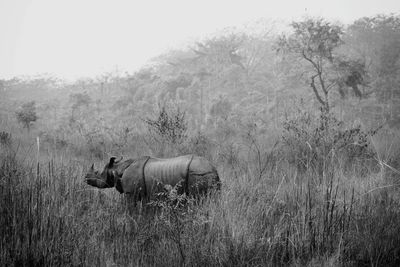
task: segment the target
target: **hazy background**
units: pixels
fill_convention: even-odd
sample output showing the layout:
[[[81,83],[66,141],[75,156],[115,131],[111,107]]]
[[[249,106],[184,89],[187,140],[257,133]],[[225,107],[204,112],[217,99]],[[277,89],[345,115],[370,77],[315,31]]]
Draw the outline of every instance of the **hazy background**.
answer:
[[[223,28],[235,26],[242,27],[245,23],[254,21],[260,18],[265,18],[287,22],[306,16],[318,16],[348,24],[360,17],[399,11],[400,5],[397,0],[350,0],[328,1],[309,0],[303,1],[230,1],[226,0],[186,1],[173,0],[169,1],[76,1],[58,1],[0,0],[0,78],[11,78],[18,75],[35,75],[41,73],[49,73],[62,78],[73,79],[81,77],[98,75],[104,72],[115,71],[127,71],[131,73],[148,62],[151,58],[165,52],[169,49],[183,46],[192,40],[196,40]]]

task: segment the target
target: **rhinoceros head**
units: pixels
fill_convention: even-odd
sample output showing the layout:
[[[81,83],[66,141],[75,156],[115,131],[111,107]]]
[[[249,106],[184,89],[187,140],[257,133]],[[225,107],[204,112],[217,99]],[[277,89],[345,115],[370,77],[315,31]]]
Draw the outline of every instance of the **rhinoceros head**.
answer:
[[[118,163],[122,160],[122,156],[119,160],[116,160],[116,157],[111,157],[109,161],[104,167],[102,172],[97,171],[94,169],[94,165],[93,163],[91,167],[85,176],[85,180],[87,184],[100,188],[109,188],[114,187],[115,183],[115,179],[114,175],[113,170],[115,170],[117,163]]]

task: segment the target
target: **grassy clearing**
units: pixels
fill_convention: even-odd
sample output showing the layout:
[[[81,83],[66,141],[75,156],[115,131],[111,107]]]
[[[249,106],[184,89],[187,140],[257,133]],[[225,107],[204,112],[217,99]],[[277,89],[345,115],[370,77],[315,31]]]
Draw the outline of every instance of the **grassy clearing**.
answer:
[[[348,265],[395,266],[400,265],[400,209],[398,199],[398,188],[388,185],[387,168],[375,173],[370,171],[362,176],[354,172],[346,172],[337,165],[329,166],[321,177],[314,171],[300,172],[282,158],[270,157],[268,166],[261,175],[256,175],[258,166],[242,160],[240,165],[248,167],[240,172],[235,171],[236,166],[223,165],[222,174],[223,189],[220,193],[202,199],[201,204],[192,204],[182,207],[165,203],[158,208],[142,206],[133,207],[129,200],[112,189],[102,191],[91,188],[83,183],[86,162],[65,159],[51,160],[44,156],[38,166],[26,158],[36,158],[34,148],[28,157],[25,150],[2,146],[0,176],[0,237],[0,261],[5,265],[62,265],[109,266],[113,265],[190,266],[205,266],[326,265],[331,266]]]

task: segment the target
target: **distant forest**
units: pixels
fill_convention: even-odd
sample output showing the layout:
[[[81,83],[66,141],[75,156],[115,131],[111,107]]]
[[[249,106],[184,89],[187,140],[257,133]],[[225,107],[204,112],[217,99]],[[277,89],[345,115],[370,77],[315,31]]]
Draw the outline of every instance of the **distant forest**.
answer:
[[[299,110],[317,111],[321,109],[328,109],[350,125],[359,124],[367,130],[382,126],[396,128],[400,126],[400,15],[378,15],[373,17],[360,18],[350,25],[343,25],[320,18],[307,18],[290,24],[286,33],[279,33],[272,23],[257,23],[245,29],[226,29],[182,49],[170,51],[153,59],[151,63],[132,74],[116,72],[105,73],[95,78],[86,78],[67,83],[61,79],[44,75],[35,77],[17,77],[7,80],[0,80],[1,103],[0,118],[3,122],[17,119],[14,114],[23,105],[31,101],[38,118],[24,126],[37,131],[40,136],[50,136],[59,143],[68,143],[70,138],[77,137],[92,143],[102,144],[107,141],[127,138],[132,134],[146,134],[145,120],[156,117],[162,109],[186,116],[188,134],[200,133],[211,134],[226,139],[227,129],[244,129],[254,125],[260,133],[278,134],[284,120],[298,114]]]

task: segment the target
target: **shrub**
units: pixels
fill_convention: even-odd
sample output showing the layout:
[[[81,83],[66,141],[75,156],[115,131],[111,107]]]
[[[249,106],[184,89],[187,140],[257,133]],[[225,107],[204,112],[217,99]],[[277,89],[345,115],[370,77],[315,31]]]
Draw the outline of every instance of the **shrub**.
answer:
[[[174,146],[182,143],[186,140],[187,136],[187,122],[185,117],[185,113],[178,108],[171,108],[164,105],[160,109],[156,118],[154,119],[148,118],[144,119],[149,133],[149,143],[150,147],[154,150],[162,150],[160,151],[155,151],[159,154],[163,155],[165,151],[165,146],[169,144]]]
[[[10,133],[3,131],[1,132],[0,133],[0,144],[3,145],[10,145],[12,141],[12,137],[11,133]]]
[[[34,100],[23,104],[17,112],[16,110],[16,115],[18,122],[19,122],[24,126],[22,127],[26,128],[29,132],[31,124],[35,122],[38,118],[36,112],[36,108]]]
[[[44,132],[40,135],[42,141],[45,143],[47,143],[49,146],[59,150],[66,148],[68,145],[68,141],[60,135],[56,133]]]
[[[327,164],[339,160],[339,163],[349,166],[359,159],[373,159],[374,153],[370,147],[369,137],[373,136],[378,131],[366,131],[362,129],[360,125],[348,127],[331,113],[324,112],[323,110],[316,116],[308,112],[299,110],[299,116],[286,120],[283,124],[284,131],[282,139],[287,158],[301,170],[312,168],[321,174],[324,170]]]

